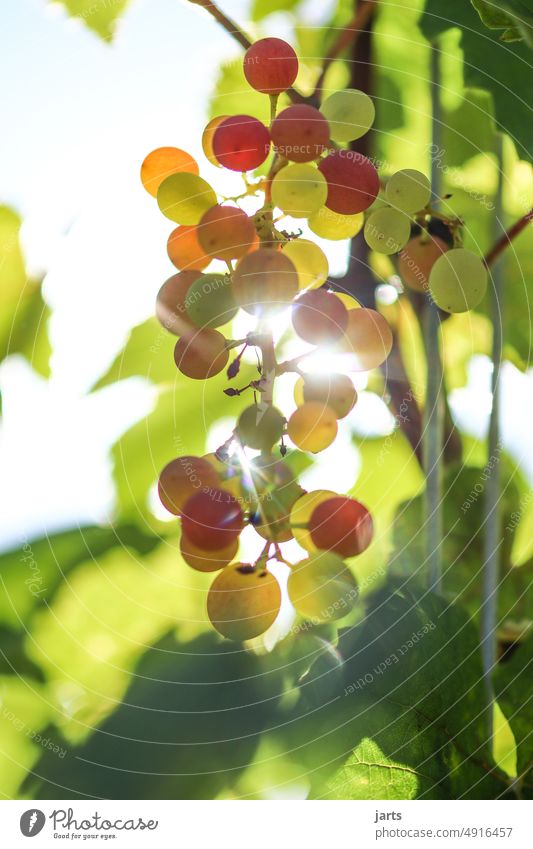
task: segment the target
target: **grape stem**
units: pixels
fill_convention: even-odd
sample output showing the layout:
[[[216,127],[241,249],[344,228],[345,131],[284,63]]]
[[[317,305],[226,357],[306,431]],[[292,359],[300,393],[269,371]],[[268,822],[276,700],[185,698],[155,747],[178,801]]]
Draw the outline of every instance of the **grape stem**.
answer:
[[[511,243],[526,227],[529,223],[533,222],[533,207],[517,221],[501,236],[487,253],[484,258],[484,262],[487,267],[492,266],[503,252]]]
[[[332,63],[350,46],[354,46],[361,32],[365,30],[366,26],[374,12],[377,0],[362,0],[357,5],[357,9],[351,21],[342,29],[327,55],[324,59],[321,71],[314,90],[313,94],[310,99],[314,101],[318,100],[322,90],[326,74]]]

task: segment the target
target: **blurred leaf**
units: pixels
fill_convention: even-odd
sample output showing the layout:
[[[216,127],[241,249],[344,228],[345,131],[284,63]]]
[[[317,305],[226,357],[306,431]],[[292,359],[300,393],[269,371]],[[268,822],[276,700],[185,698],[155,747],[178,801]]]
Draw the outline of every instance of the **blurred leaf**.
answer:
[[[472,157],[476,156],[483,152],[495,152],[496,144],[496,136],[491,97],[486,91],[471,89],[466,89],[463,94],[460,104],[456,109],[443,109],[443,119],[442,147],[445,154],[445,167],[459,167]]]
[[[34,771],[39,779],[28,778],[23,789],[33,798],[50,799],[67,794],[69,798],[188,799],[211,799],[235,783],[254,755],[258,741],[279,696],[278,677],[268,672],[267,662],[209,634],[187,643],[177,641],[170,634],[148,650],[140,662],[122,704],[88,740],[81,749],[70,747],[63,763],[45,753]]]
[[[209,106],[209,118],[223,115],[244,114],[254,116],[268,125],[270,121],[270,110],[269,99],[249,86],[244,74],[241,54],[236,59],[226,62],[221,68]]]
[[[517,770],[524,797],[533,799],[533,736],[531,732],[533,725],[533,637],[531,634],[509,657],[498,665],[495,676],[496,696],[501,709],[509,721],[517,746]]]
[[[500,37],[505,42],[523,40],[527,43],[529,47],[533,47],[533,3],[529,0],[499,0],[498,5],[488,0],[471,0],[472,4],[478,13],[482,21],[489,29],[504,30]]]
[[[107,2],[100,0],[59,0],[71,16],[81,18],[84,23],[105,41],[111,41],[115,33],[118,20],[128,6],[129,0],[112,0]]]
[[[494,736],[493,749],[493,753],[495,761],[500,768],[510,777],[515,778],[517,774],[517,753],[516,742],[510,724],[501,709],[497,701],[495,701],[493,709]]]
[[[161,384],[174,382],[177,372],[173,355],[174,348],[178,338],[166,330],[153,316],[132,329],[124,347],[110,366],[108,370],[98,381],[92,390],[97,390],[118,381],[134,376],[144,377],[155,384]]]
[[[258,22],[272,14],[278,12],[287,12],[294,11],[302,2],[302,0],[253,0],[251,11],[251,18],[253,22]]]
[[[516,527],[511,552],[511,561],[513,566],[520,567],[529,561],[533,556],[533,493],[529,492],[522,500],[516,513],[511,514],[510,519],[511,523]]]
[[[489,319],[473,311],[452,315],[441,324],[441,346],[446,382],[446,387],[448,391],[465,386],[468,380],[467,369],[470,360],[475,354],[491,355],[492,337],[492,326]]]
[[[20,632],[14,631],[0,625],[0,675],[15,675],[18,677],[25,677],[32,678],[38,681],[43,681],[44,679],[41,669],[28,658],[25,651],[24,642],[24,635]]]

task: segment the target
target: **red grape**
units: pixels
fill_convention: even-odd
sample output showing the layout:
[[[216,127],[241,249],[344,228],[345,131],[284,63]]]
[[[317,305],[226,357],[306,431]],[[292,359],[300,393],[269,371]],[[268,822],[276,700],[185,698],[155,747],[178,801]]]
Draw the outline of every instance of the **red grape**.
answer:
[[[204,215],[198,227],[198,236],[200,244],[208,255],[227,262],[233,259],[239,259],[249,252],[251,246],[255,240],[256,234],[253,222],[241,209],[234,207],[217,205],[208,210]]]
[[[328,194],[326,206],[333,211],[345,215],[352,215],[366,210],[374,201],[379,191],[380,185],[377,170],[368,158],[356,152],[347,150],[339,150],[329,154],[319,165],[319,169],[327,180],[328,186]]]
[[[272,141],[278,153],[289,160],[295,162],[307,162],[317,159],[328,146],[330,133],[328,122],[317,108],[303,104],[295,104],[285,109],[276,117],[271,129]]]
[[[187,539],[194,545],[206,551],[220,550],[229,546],[239,536],[244,526],[244,517],[240,506],[236,498],[226,491],[214,489],[204,492],[200,492],[192,496],[184,505],[182,511],[182,530]]]
[[[243,62],[244,74],[251,87],[260,92],[272,95],[280,94],[292,86],[298,73],[298,61],[295,51],[288,43],[280,39],[271,37],[262,39],[252,44],[246,53]]]
[[[237,115],[228,118],[221,122],[216,129],[213,138],[213,152],[215,157],[220,164],[228,169],[241,172],[245,172],[256,168],[264,162],[268,155],[270,148],[270,135],[266,126],[257,119],[246,115]]]
[[[294,304],[292,311],[292,321],[294,329],[301,339],[315,345],[326,344],[334,341],[343,335],[348,323],[348,312],[340,299],[334,294],[323,289],[317,289],[303,293]]]
[[[158,484],[158,493],[163,506],[171,513],[179,515],[183,506],[190,497],[206,488],[220,488],[220,481],[219,476],[211,464],[204,458],[187,455],[174,459],[164,467],[160,474]]]
[[[309,523],[309,529],[313,543],[320,549],[327,550],[333,550],[344,557],[348,557],[360,554],[369,546],[373,536],[373,523],[371,515],[365,506],[354,499],[338,496],[318,504],[311,516]]]

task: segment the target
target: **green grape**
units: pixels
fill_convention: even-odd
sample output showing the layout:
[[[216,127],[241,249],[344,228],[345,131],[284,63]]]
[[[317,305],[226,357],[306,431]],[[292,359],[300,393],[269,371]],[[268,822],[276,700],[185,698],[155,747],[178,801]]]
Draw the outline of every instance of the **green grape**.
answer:
[[[315,509],[319,504],[337,496],[337,493],[327,490],[314,490],[303,495],[295,502],[291,510],[289,520],[294,537],[302,548],[310,552],[316,551],[317,548],[312,539],[308,527],[301,527],[308,525],[311,516]]]
[[[320,110],[329,123],[331,140],[341,143],[347,143],[363,136],[372,127],[375,117],[375,107],[370,97],[362,91],[354,89],[346,89],[332,94],[325,99]]]
[[[406,213],[415,213],[425,208],[431,197],[431,185],[427,177],[419,171],[412,169],[404,169],[393,174],[387,183],[385,192],[387,201],[396,209]]]
[[[211,274],[206,274],[197,278],[187,291],[185,302],[187,316],[196,327],[203,328],[215,328],[224,325],[236,315],[238,307],[234,299],[229,275]]]
[[[364,236],[367,243],[372,250],[389,255],[396,253],[402,249],[409,240],[411,228],[409,218],[403,213],[389,207],[384,207],[374,212],[368,217],[364,229]]]
[[[286,214],[296,218],[307,218],[315,213],[326,203],[328,192],[328,187],[326,179],[316,167],[308,163],[302,164],[292,164],[282,168],[274,178],[272,185],[272,202]]]
[[[364,222],[364,217],[363,213],[358,213],[351,215],[345,215],[337,213],[324,206],[309,218],[308,223],[311,230],[316,236],[333,241],[337,241],[352,238],[359,233],[363,226]]]
[[[343,618],[353,609],[357,601],[358,591],[355,579],[339,555],[328,551],[312,553],[306,560],[294,565],[288,579],[288,593],[291,602],[299,614],[317,622],[327,622]]]
[[[239,417],[237,425],[237,433],[242,443],[247,446],[264,452],[270,451],[273,445],[280,440],[284,427],[285,419],[279,410],[274,406],[261,403],[252,405],[244,410]]]
[[[311,401],[305,403],[292,414],[288,422],[287,431],[291,441],[302,450],[317,453],[328,447],[335,440],[338,428],[335,412],[328,406],[316,401]]]
[[[206,211],[217,203],[217,198],[215,192],[207,182],[197,175],[185,172],[181,172],[167,177],[160,185],[157,192],[157,201],[162,213],[171,220],[182,225],[198,225]]]
[[[281,590],[275,577],[264,568],[241,563],[226,566],[217,576],[208,592],[207,609],[209,618],[216,630],[223,636],[231,640],[242,641],[254,638],[265,632],[274,622],[279,612],[281,604]]]
[[[441,255],[432,266],[429,277],[429,285],[431,296],[439,308],[451,313],[458,313],[467,311],[478,305],[484,296],[487,286],[487,271],[482,259],[471,251],[463,248],[455,248]]]
[[[293,262],[298,275],[298,285],[300,290],[318,288],[326,282],[329,274],[329,267],[327,257],[318,245],[308,240],[299,238],[288,242],[283,249],[283,254]]]

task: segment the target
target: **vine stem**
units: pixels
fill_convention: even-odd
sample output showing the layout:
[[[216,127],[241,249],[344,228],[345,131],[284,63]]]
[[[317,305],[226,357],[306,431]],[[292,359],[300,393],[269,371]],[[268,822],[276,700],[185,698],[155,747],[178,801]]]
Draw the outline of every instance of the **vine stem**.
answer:
[[[324,59],[321,71],[313,93],[310,99],[315,101],[322,91],[325,77],[328,70],[332,63],[349,47],[354,45],[362,31],[364,31],[373,13],[377,0],[361,0],[357,5],[357,9],[351,21],[342,29],[327,55]]]
[[[492,266],[499,258],[504,251],[519,234],[525,229],[527,225],[533,222],[533,207],[517,221],[502,235],[497,240],[491,249],[487,253],[484,258],[484,262],[487,267]]]

